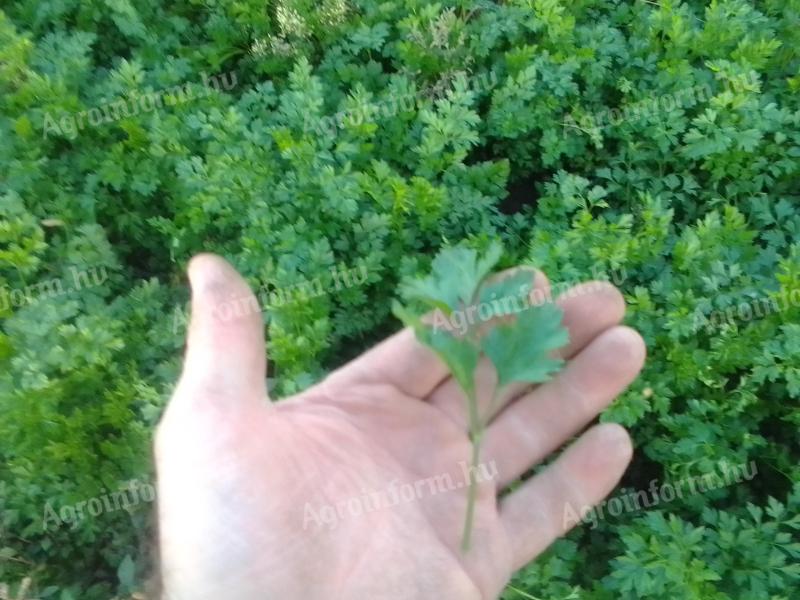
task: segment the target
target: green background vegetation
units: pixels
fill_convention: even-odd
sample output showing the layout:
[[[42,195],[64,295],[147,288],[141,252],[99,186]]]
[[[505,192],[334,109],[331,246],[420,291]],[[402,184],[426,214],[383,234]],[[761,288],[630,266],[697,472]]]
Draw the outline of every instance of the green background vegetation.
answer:
[[[631,489],[712,473],[722,460],[734,466],[755,461],[758,473],[749,481],[579,527],[514,579],[505,599],[791,599],[800,595],[800,466],[800,305],[706,326],[701,317],[800,289],[800,0],[690,2],[527,0],[431,3],[413,0],[235,1],[17,0],[0,9],[0,286],[10,291],[58,278],[70,289],[61,294],[35,293],[30,302],[0,303],[0,583],[33,578],[32,597],[89,600],[129,596],[149,569],[150,507],[109,513],[46,532],[41,529],[44,505],[64,506],[104,494],[133,479],[151,480],[150,436],[180,367],[186,261],[200,250],[222,253],[256,285],[275,290],[328,276],[332,266],[367,269],[365,282],[270,310],[270,358],[279,396],[301,389],[399,326],[389,311],[399,278],[424,272],[439,247],[459,242],[483,251],[494,238],[505,245],[504,266],[531,261],[558,282],[585,279],[596,269],[626,273],[621,285],[630,306],[627,319],[647,340],[649,358],[642,376],[602,417],[631,427],[637,455],[621,486]],[[235,74],[235,86],[76,131],[43,131],[48,114],[57,122],[113,101],[202,81],[202,75]],[[107,272],[102,284],[71,289],[72,268]],[[358,107],[411,96],[417,101],[359,119]],[[638,103],[658,109],[614,113],[593,122],[591,116]],[[698,102],[682,91],[698,85],[711,90]],[[334,126],[323,119],[341,111],[353,116]]]

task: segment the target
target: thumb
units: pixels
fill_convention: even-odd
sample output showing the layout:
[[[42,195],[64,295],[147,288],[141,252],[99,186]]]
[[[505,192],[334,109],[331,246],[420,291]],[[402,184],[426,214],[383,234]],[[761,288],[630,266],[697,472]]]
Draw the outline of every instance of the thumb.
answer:
[[[199,254],[190,261],[188,271],[192,291],[190,324],[183,372],[173,402],[236,403],[260,402],[267,397],[264,328],[260,306],[249,286],[233,267],[220,257],[210,254]]]

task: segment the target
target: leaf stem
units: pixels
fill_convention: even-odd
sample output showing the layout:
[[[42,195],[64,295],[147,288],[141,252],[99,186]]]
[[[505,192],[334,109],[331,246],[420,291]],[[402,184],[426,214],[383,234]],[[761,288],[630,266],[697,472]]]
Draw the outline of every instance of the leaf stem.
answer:
[[[482,431],[474,431],[471,433],[472,449],[472,456],[469,471],[469,479],[468,500],[462,536],[462,551],[467,552],[470,548],[474,517],[474,513],[477,496],[477,471],[480,453],[480,448],[482,435]]]
[[[540,599],[521,590],[509,584],[508,583],[507,588],[528,599],[533,600],[540,600]]]
[[[462,535],[462,551],[467,552],[470,548],[473,525],[475,506],[477,498],[477,471],[480,453],[480,449],[483,433],[483,426],[481,417],[478,410],[477,399],[474,388],[467,392],[469,416],[470,437],[472,448],[472,455],[469,470],[469,483],[467,507]]]

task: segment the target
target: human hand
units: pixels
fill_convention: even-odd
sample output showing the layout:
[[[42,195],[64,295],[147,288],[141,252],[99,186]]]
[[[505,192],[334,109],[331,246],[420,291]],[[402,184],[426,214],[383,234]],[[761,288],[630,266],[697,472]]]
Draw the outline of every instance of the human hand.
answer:
[[[554,463],[500,500],[497,494],[583,429],[640,372],[645,356],[644,342],[635,331],[619,325],[625,309],[621,294],[611,284],[583,284],[555,301],[562,307],[571,342],[561,352],[569,362],[551,381],[535,387],[520,385],[494,401],[495,412],[486,429],[481,452],[483,479],[479,484],[471,549],[464,554],[459,546],[467,501],[465,469],[471,454],[463,394],[440,360],[406,328],[328,376],[323,382],[291,398],[272,404],[267,397],[265,348],[261,315],[257,308],[227,319],[218,308],[234,299],[241,306],[258,306],[246,283],[222,258],[200,254],[188,267],[192,288],[191,324],[183,373],[156,433],[161,573],[166,600],[325,599],[357,600],[496,599],[513,572],[528,563],[568,529],[563,508],[595,505],[613,489],[630,460],[633,449],[625,429],[613,424],[596,425],[581,435]],[[491,364],[482,362],[476,379],[480,406],[486,411],[495,385]],[[550,292],[546,278],[537,272],[534,289]],[[370,503],[369,498],[399,498],[393,505]],[[414,489],[413,498],[405,498],[397,491]]]

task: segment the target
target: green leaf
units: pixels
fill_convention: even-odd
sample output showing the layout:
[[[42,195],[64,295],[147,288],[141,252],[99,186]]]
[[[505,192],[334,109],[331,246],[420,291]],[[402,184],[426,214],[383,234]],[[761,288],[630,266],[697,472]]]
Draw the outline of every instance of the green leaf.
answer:
[[[418,339],[435,351],[446,364],[455,378],[470,399],[474,395],[474,374],[480,355],[479,349],[472,343],[464,338],[459,338],[443,329],[427,328],[418,333]]]
[[[550,357],[552,351],[566,344],[569,339],[567,330],[561,326],[563,311],[550,302],[539,306],[533,306],[520,313],[514,323],[500,325],[492,329],[482,340],[482,348],[497,370],[499,388],[515,381],[521,381],[533,383],[545,381],[562,366],[563,360]]]
[[[461,247],[448,248],[440,252],[433,261],[431,274],[426,278],[409,282],[403,285],[401,291],[408,299],[417,299],[442,310],[448,314],[472,303],[476,290],[486,276],[498,261],[502,253],[502,247],[494,241],[481,259],[475,250]]]
[[[404,307],[395,301],[392,308],[394,314],[406,324],[414,329],[417,339],[435,352],[447,366],[468,397],[472,397],[474,393],[474,373],[480,356],[480,352],[476,345],[466,338],[459,338],[440,327],[432,327],[424,323]]]

